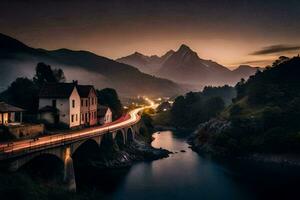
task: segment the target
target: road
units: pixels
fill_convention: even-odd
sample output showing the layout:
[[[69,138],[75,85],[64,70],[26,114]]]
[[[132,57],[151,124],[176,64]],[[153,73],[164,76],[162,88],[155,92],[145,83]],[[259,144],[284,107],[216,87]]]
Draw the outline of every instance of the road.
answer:
[[[110,131],[117,130],[121,128],[127,127],[138,122],[141,118],[139,112],[147,108],[152,108],[158,106],[154,102],[147,98],[144,99],[151,105],[145,107],[137,108],[131,111],[127,114],[119,119],[111,123],[107,124],[103,126],[92,127],[66,133],[55,134],[55,135],[39,137],[37,140],[30,139],[13,142],[0,144],[0,154],[2,157],[6,157],[6,155],[11,155],[17,153],[29,151],[43,147],[55,145],[75,140],[92,137],[96,135],[100,135],[108,133]]]

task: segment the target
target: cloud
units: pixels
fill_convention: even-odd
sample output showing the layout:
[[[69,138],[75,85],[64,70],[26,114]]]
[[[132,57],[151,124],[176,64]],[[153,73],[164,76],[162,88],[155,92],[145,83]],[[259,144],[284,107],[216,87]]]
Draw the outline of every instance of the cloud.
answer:
[[[245,61],[240,64],[250,64],[248,65],[255,64],[263,64],[272,62],[274,60],[269,59],[271,60],[257,60]]]
[[[274,45],[265,47],[260,50],[256,51],[251,53],[250,55],[265,55],[277,53],[291,51],[300,50],[300,45],[290,45],[284,44],[280,44],[278,45]]]

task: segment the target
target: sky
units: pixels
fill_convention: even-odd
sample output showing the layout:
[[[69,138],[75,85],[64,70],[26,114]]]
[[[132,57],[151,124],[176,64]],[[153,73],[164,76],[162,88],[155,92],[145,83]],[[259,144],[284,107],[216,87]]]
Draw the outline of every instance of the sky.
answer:
[[[228,67],[233,68],[241,64],[249,64],[255,66],[265,66],[269,64],[280,55],[285,55],[289,56],[296,55],[300,52],[300,0],[294,0],[173,0],[88,0],[82,1],[76,0],[29,0],[25,1],[19,0],[0,0],[0,32],[13,37],[33,47],[51,49],[67,48],[77,50],[88,50],[100,55],[114,59],[125,56],[137,51],[146,55],[161,55],[171,49],[177,50],[181,44],[185,44],[198,53],[200,58],[213,60]]]

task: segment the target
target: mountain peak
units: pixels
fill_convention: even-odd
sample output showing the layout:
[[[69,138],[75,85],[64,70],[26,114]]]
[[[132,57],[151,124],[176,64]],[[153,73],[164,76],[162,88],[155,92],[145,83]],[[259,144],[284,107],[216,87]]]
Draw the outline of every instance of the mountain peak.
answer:
[[[132,55],[141,56],[145,56],[139,52],[135,51]]]
[[[179,51],[186,51],[184,52],[189,51],[193,51],[189,48],[191,47],[186,46],[188,45],[182,44],[178,50]]]

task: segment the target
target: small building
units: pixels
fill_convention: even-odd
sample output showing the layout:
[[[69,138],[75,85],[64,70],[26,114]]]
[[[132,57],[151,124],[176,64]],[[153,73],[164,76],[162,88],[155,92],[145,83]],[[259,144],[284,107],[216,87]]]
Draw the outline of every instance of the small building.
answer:
[[[106,124],[112,122],[112,112],[110,108],[106,106],[104,106],[98,105],[98,118],[99,124],[104,125],[102,124]]]
[[[80,97],[77,88],[77,82],[71,83],[49,83],[44,85],[41,90],[39,96],[39,115],[41,120],[43,120],[46,124],[59,125],[63,125],[69,128],[80,126]]]
[[[98,123],[97,116],[97,107],[98,101],[96,91],[92,85],[77,85],[78,92],[80,97],[80,121],[81,125],[90,126],[96,125]]]
[[[0,102],[0,125],[7,125],[11,124],[22,123],[22,113],[25,111],[21,108],[19,108],[12,105],[10,105],[4,102]],[[18,121],[16,121],[16,119],[18,116]]]
[[[22,120],[23,112],[26,111],[22,109],[8,104],[4,102],[0,102],[0,128],[1,126],[0,131],[2,133],[8,133],[12,135],[16,138],[23,138],[34,137],[44,132],[44,126],[45,125],[41,124],[23,123]]]

